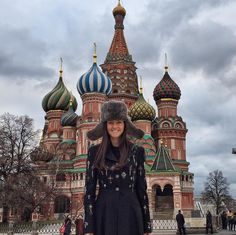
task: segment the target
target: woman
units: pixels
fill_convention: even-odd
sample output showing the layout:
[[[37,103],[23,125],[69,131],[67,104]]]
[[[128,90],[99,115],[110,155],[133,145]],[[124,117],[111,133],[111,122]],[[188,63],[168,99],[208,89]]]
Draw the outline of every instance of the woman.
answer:
[[[141,130],[136,128],[130,120],[127,114],[127,107],[123,102],[117,101],[110,101],[104,103],[101,109],[101,123],[96,126],[93,130],[89,131],[87,136],[91,140],[96,140],[102,137],[101,144],[93,146],[88,151],[85,192],[84,201],[85,216],[84,227],[86,235],[148,235],[151,231],[151,225],[149,211],[148,198],[146,190],[146,184],[144,164],[145,158],[144,153],[144,149],[135,145],[128,141],[127,136],[128,135],[141,139],[144,134]],[[96,187],[98,181],[99,187],[98,195],[96,197]]]
[[[67,215],[64,222],[65,228],[64,234],[62,235],[70,235],[71,231],[71,224],[72,226],[71,216],[69,215]]]
[[[83,223],[83,215],[81,214],[77,216],[74,222],[75,222],[76,230],[76,235],[83,235],[84,234],[83,231],[83,226],[84,228]]]

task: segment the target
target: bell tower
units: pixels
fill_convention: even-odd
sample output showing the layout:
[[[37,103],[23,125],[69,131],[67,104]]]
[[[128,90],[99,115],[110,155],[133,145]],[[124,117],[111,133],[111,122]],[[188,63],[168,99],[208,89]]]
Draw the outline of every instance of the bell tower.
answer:
[[[119,0],[117,6],[113,10],[113,15],[115,19],[115,31],[113,39],[108,53],[107,54],[104,64],[101,65],[103,72],[107,74],[110,78],[112,82],[112,91],[110,95],[109,94],[109,99],[121,100],[125,102],[128,108],[137,100],[138,96],[138,82],[135,63],[132,59],[132,57],[129,53],[128,49],[124,35],[124,26],[123,22],[126,14],[126,10],[121,4]]]

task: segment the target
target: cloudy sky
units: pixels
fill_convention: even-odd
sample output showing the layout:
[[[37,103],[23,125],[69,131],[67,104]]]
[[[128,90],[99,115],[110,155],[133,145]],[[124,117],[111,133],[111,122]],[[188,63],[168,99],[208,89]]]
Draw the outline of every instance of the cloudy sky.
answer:
[[[122,0],[127,12],[125,20],[125,35],[129,50],[138,68],[137,74],[143,76],[144,92],[145,98],[156,108],[152,95],[153,89],[163,76],[164,54],[168,54],[169,73],[181,88],[182,94],[178,108],[178,114],[182,116],[188,127],[187,142],[187,160],[191,162],[190,169],[195,175],[195,181],[196,195],[202,190],[202,185],[210,171],[220,169],[228,179],[232,193],[236,198],[236,179],[235,174],[236,156],[231,154],[232,147],[236,147],[236,28],[235,14],[236,10],[236,1],[218,0]],[[0,17],[0,114],[7,112],[18,115],[27,114],[35,120],[35,127],[39,129],[43,128],[44,114],[41,104],[43,98],[56,84],[58,80],[60,61],[59,57],[63,58],[64,81],[68,89],[72,91],[80,103],[76,113],[81,114],[81,102],[76,87],[77,80],[92,65],[93,42],[97,43],[98,63],[103,63],[111,43],[114,31],[114,19],[112,15],[112,9],[117,5],[117,0],[30,0],[1,0]]]

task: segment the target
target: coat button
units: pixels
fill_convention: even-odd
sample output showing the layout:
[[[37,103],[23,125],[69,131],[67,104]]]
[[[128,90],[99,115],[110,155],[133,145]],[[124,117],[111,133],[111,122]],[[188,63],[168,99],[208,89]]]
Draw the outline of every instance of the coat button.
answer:
[[[115,190],[118,191],[119,191],[119,187],[116,187]]]

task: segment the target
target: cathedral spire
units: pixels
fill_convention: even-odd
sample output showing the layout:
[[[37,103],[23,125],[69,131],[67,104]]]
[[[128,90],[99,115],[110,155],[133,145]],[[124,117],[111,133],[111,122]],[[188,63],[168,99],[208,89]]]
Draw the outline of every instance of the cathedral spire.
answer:
[[[97,55],[96,51],[97,47],[95,41],[94,44],[94,50],[93,59],[93,63],[97,63]]]
[[[60,72],[59,70],[60,74],[60,78],[62,78],[63,69],[62,68],[63,60],[61,56],[60,61]]]
[[[111,79],[112,83],[112,93],[108,96],[118,100],[123,100],[129,108],[137,99],[139,92],[137,75],[136,72],[136,68],[135,63],[132,59],[132,57],[129,53],[124,34],[124,27],[123,23],[126,13],[126,11],[119,0],[118,1],[117,5],[113,10],[113,15],[115,19],[115,30],[111,45],[106,57],[104,64],[101,65],[103,72],[108,74]]]
[[[165,65],[164,69],[165,67],[165,72],[168,72],[168,64],[167,57],[167,53],[165,53]]]
[[[126,11],[124,7],[122,6],[121,5],[120,1],[118,1],[118,5],[113,9],[113,15],[115,19],[115,32],[111,46],[109,52],[112,55],[119,55],[123,57],[129,54],[123,31],[124,30],[124,26],[123,23],[126,13]]]
[[[143,94],[142,80],[142,76],[140,76],[140,92],[138,93]]]

